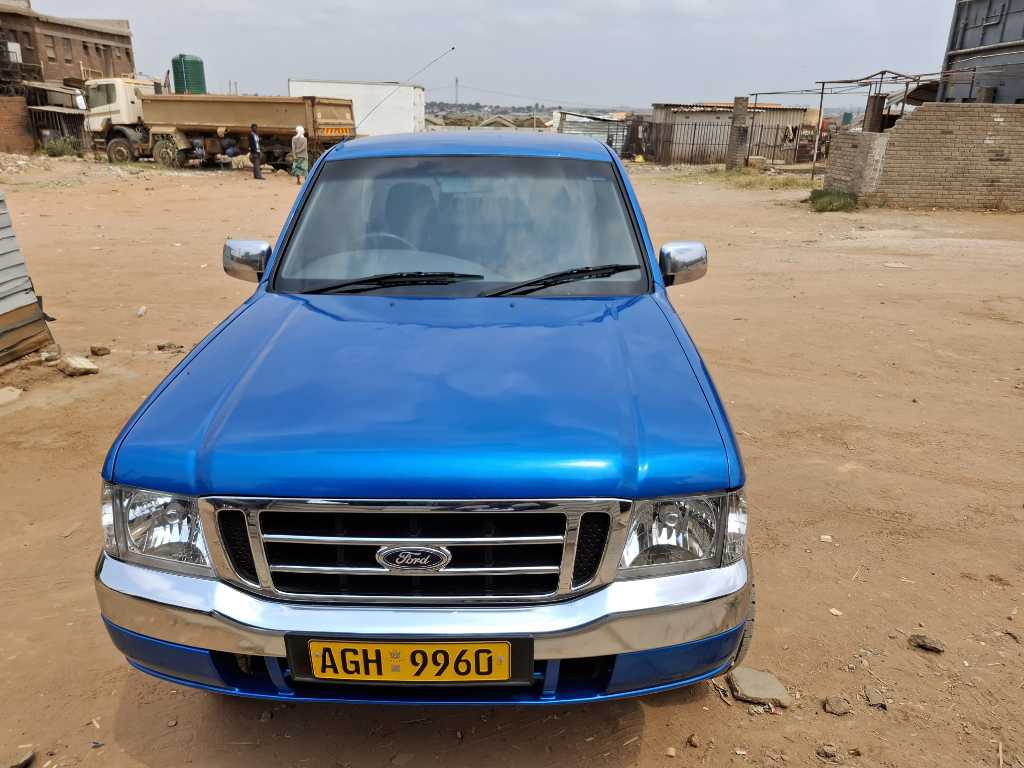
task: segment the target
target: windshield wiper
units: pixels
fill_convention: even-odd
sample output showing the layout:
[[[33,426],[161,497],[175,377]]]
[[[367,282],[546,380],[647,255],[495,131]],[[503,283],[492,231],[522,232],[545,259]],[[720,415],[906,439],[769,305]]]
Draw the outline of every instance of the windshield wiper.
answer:
[[[386,287],[417,285],[443,285],[470,280],[484,280],[484,275],[449,272],[421,272],[403,272],[387,273],[352,279],[316,288],[302,293],[319,294],[354,293],[368,291]]]
[[[639,264],[609,264],[599,266],[579,267],[557,272],[512,285],[505,288],[481,294],[482,297],[495,297],[511,295],[524,295],[556,285],[585,280],[607,278],[619,273],[641,269]]]

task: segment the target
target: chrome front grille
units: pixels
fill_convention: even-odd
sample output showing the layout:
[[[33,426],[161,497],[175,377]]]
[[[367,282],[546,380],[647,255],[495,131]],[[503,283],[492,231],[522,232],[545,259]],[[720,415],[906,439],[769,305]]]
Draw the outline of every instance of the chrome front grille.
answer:
[[[227,498],[202,499],[204,529],[219,576],[247,589],[282,599],[313,602],[541,602],[554,600],[607,583],[613,577],[617,559],[607,555],[621,545],[629,514],[630,503],[617,500],[571,500],[408,502]],[[440,570],[411,572],[386,568],[377,558],[378,552],[389,547],[434,547],[450,555],[450,562]]]

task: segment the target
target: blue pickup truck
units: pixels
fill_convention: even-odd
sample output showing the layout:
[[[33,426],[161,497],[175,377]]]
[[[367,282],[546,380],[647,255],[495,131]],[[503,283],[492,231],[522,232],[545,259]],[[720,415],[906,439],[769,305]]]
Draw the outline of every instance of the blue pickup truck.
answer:
[[[535,704],[595,701],[664,691],[721,675],[738,663],[749,647],[754,617],[743,465],[724,409],[694,344],[667,299],[666,286],[699,278],[707,269],[707,251],[699,243],[673,242],[655,252],[632,187],[616,155],[596,140],[563,136],[464,133],[362,138],[331,149],[313,168],[275,246],[255,241],[229,241],[224,248],[224,270],[256,284],[254,293],[182,360],[131,418],[109,451],[102,472],[103,549],[95,573],[102,618],[116,647],[140,670],[172,682],[229,694],[294,701],[453,704]]]

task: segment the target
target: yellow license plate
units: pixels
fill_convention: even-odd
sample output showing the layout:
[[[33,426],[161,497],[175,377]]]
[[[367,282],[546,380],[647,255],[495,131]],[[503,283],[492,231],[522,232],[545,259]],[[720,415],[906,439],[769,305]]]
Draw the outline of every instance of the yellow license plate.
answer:
[[[340,641],[308,641],[311,672],[314,678],[326,680],[367,682],[439,683],[480,682],[508,682],[512,677],[511,646],[509,642],[475,643],[375,643]]]

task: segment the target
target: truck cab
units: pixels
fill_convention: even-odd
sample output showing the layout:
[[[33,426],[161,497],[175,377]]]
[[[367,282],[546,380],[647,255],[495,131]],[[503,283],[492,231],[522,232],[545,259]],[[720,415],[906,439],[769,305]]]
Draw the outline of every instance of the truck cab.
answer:
[[[86,128],[96,140],[102,141],[112,162],[127,162],[136,158],[138,154],[138,147],[148,141],[144,125],[142,98],[144,94],[153,95],[160,92],[161,86],[156,81],[124,78],[103,78],[86,81],[85,88],[87,107]]]

